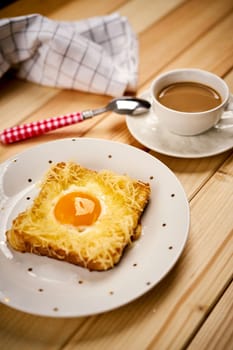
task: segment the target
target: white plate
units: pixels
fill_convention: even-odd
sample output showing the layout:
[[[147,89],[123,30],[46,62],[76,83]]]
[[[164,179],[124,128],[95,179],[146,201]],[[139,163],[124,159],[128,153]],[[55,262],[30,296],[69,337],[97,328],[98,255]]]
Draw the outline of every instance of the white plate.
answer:
[[[84,138],[60,140],[43,144],[30,149],[12,158],[1,165],[0,180],[1,204],[0,219],[1,224],[0,233],[0,300],[7,305],[26,312],[39,315],[58,317],[85,316],[102,312],[113,309],[128,303],[148,291],[162,279],[174,265],[182,252],[187,239],[189,227],[189,207],[184,190],[174,174],[160,161],[143,151],[128,145],[110,141]],[[91,272],[83,268],[64,262],[45,257],[41,257],[28,253],[23,254],[12,250],[7,246],[5,238],[5,230],[9,228],[14,217],[28,206],[38,190],[36,184],[43,174],[49,167],[51,162],[66,161],[76,161],[82,165],[97,170],[106,168],[150,183],[152,191],[150,202],[143,217],[142,224],[143,228],[142,235],[126,252],[119,264],[111,270],[104,272]]]
[[[216,155],[232,148],[233,146],[233,119],[232,112],[225,112],[223,116],[222,121],[219,128],[215,127],[202,134],[194,136],[181,136],[170,133],[169,131],[163,128],[159,122],[151,107],[149,112],[140,116],[127,116],[126,121],[128,129],[135,139],[145,146],[162,154],[183,158],[198,158]],[[141,96],[149,101],[151,100],[149,91],[145,91]],[[231,96],[232,101],[233,101],[233,97]]]

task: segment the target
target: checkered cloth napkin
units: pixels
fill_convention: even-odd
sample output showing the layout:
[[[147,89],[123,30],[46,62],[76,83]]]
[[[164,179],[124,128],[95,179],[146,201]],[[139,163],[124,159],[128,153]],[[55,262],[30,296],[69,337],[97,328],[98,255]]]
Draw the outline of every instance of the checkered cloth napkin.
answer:
[[[127,19],[115,13],[107,16],[95,17],[84,20],[71,22],[55,21],[37,14],[4,19],[0,19],[0,78],[10,67],[14,69],[18,77],[43,85],[63,88],[74,89],[114,96],[121,96],[127,91],[136,91],[138,71],[138,41]]]

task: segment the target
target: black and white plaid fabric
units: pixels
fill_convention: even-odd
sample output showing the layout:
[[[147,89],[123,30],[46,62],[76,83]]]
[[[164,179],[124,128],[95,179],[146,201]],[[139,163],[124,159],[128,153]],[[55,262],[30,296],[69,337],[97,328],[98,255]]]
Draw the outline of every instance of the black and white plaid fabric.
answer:
[[[44,85],[62,88],[74,89],[114,96],[121,96],[127,91],[135,91],[137,85],[138,71],[138,41],[127,19],[115,13],[109,16],[95,17],[75,22],[54,21],[37,14],[4,19],[0,19],[0,77],[11,67],[15,68],[18,77]]]

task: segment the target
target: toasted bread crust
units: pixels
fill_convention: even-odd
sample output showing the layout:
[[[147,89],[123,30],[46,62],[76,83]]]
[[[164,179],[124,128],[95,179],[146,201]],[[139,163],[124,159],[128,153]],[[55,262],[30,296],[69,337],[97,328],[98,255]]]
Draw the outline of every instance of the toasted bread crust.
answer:
[[[17,241],[17,246],[14,246],[14,249],[23,253],[32,253],[41,256],[45,256],[59,260],[65,261],[91,270],[100,271],[107,270],[113,267],[111,264],[107,267],[102,265],[100,262],[91,260],[89,261],[79,257],[79,255],[74,251],[70,251],[67,253],[62,249],[52,244],[47,246],[42,246],[39,240],[37,242],[33,241],[23,233],[16,230],[10,230],[6,232],[8,244],[9,242],[12,247],[12,240]],[[118,256],[121,256],[123,252],[118,252],[119,254],[116,257],[115,266],[119,261]]]

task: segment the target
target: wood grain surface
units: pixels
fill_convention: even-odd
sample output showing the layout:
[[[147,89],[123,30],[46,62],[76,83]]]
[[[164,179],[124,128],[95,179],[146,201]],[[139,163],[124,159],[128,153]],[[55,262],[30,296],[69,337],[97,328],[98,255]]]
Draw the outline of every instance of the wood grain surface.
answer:
[[[52,318],[35,316],[18,311],[0,304],[0,348],[12,350],[68,350],[123,349],[136,350],[149,349],[157,350],[173,349],[228,350],[233,349],[233,174],[233,154],[231,150],[215,156],[196,159],[185,159],[166,156],[150,150],[135,140],[126,127],[125,116],[117,116],[113,112],[96,117],[83,123],[58,130],[36,138],[8,146],[0,144],[0,163],[14,155],[37,144],[68,137],[87,137],[114,140],[137,147],[159,159],[173,171],[183,186],[189,200],[191,213],[191,224],[189,238],[182,255],[173,269],[157,286],[138,299],[118,309],[94,316],[75,318]],[[117,12],[127,17],[138,37],[140,66],[137,95],[148,89],[155,76],[161,72],[176,68],[187,67],[195,67],[205,69],[215,73],[222,77],[233,92],[233,0],[173,0],[169,1],[157,0],[119,0],[107,1],[63,0],[41,1],[19,0],[0,10],[0,18],[10,17],[33,13],[40,13],[52,19],[65,20],[76,20]],[[73,111],[80,111],[105,105],[110,100],[107,96],[82,92],[46,87],[17,79],[11,73],[7,73],[0,81],[0,129],[24,122],[42,119]]]

